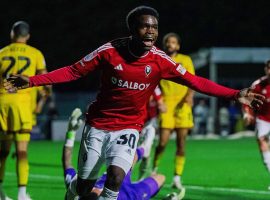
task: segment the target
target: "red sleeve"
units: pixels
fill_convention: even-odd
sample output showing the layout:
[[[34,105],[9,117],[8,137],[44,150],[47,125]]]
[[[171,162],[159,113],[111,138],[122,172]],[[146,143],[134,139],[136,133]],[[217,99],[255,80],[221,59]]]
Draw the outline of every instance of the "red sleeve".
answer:
[[[210,80],[194,75],[193,75],[186,70],[181,64],[178,64],[174,63],[171,59],[165,58],[163,58],[162,63],[162,78],[167,79],[186,86],[198,92],[206,94],[212,96],[226,98],[234,99],[238,96],[239,90],[235,90],[227,87],[222,86]]]
[[[92,52],[73,65],[63,67],[59,69],[53,71],[46,74],[38,75],[30,77],[30,86],[36,86],[47,85],[51,84],[69,82],[78,79],[99,67],[102,61],[103,56],[105,52],[106,48],[102,47],[105,45]]]

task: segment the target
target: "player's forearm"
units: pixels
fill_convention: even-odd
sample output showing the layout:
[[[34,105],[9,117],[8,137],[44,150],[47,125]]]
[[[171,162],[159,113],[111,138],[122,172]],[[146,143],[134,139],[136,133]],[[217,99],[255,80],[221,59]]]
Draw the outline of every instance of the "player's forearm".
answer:
[[[246,105],[242,105],[242,111],[244,115],[247,114],[253,116],[254,116],[254,112],[250,107]]]
[[[194,94],[194,90],[193,90],[189,88],[188,89],[187,93],[184,99],[184,102],[191,106],[193,106],[193,100]]]
[[[193,90],[189,88],[188,89],[188,90],[185,96],[186,101],[187,100],[191,100],[190,99],[192,100],[194,96],[195,93],[194,90]]]
[[[46,74],[44,74],[33,76],[29,78],[29,83],[30,87],[35,86],[49,85],[52,84],[68,82],[79,78],[83,75],[73,66],[67,66],[53,71]]]
[[[184,81],[183,79],[184,84],[196,91],[202,93],[212,96],[225,98],[234,99],[235,99],[240,91],[223,86],[220,85],[210,80],[197,76],[191,74],[187,72],[186,72],[184,76]]]

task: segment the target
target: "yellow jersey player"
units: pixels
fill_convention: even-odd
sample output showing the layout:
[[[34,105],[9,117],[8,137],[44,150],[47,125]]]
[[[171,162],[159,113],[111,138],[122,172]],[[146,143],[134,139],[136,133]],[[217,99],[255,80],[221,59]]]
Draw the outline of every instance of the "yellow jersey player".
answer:
[[[30,199],[26,192],[26,187],[28,180],[29,167],[27,157],[27,150],[30,139],[30,132],[32,128],[31,89],[28,89],[19,91],[13,90],[6,91],[3,87],[3,80],[7,78],[11,75],[21,74],[27,76],[32,76],[36,74],[41,74],[46,72],[44,56],[42,54],[39,50],[26,44],[30,37],[29,30],[29,25],[23,21],[17,21],[12,27],[10,36],[12,43],[0,50],[0,126],[0,139],[1,143],[0,148],[0,194],[1,199],[7,199],[3,191],[2,184],[4,176],[5,164],[6,159],[8,156],[13,140],[16,146],[17,167],[18,185],[18,200],[26,200]]]
[[[172,131],[176,131],[176,140],[177,148],[175,162],[175,175],[173,181],[173,186],[179,189],[183,189],[181,182],[181,176],[183,171],[185,160],[185,139],[188,132],[193,126],[192,106],[193,102],[193,91],[187,87],[167,80],[161,80],[160,84],[165,105],[167,107],[167,111],[160,114],[160,138],[158,146],[157,145],[154,161],[154,168],[156,172],[159,161],[172,132]],[[194,74],[194,67],[191,59],[189,56],[178,53],[181,43],[180,37],[174,33],[169,33],[163,37],[163,43],[165,51],[176,63],[180,63],[184,67],[191,73]]]

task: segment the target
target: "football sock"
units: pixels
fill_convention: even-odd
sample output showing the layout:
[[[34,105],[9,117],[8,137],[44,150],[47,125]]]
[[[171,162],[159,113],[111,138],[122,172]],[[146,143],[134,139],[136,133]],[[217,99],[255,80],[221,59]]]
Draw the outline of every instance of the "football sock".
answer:
[[[27,158],[27,153],[25,151],[21,151],[17,153],[17,168],[18,184],[19,186],[23,186],[27,185],[28,181],[29,170],[29,166]]]
[[[77,195],[76,187],[77,183],[77,177],[76,177],[72,179],[68,188],[68,190],[69,190],[75,195]]]
[[[75,131],[68,131],[66,134],[65,145],[63,146],[68,147],[73,147],[74,145],[74,144],[76,133]]]
[[[148,172],[149,160],[151,159],[147,158],[143,158],[141,164],[140,162],[139,170],[139,174],[138,178],[141,179],[145,177],[147,172]]]
[[[109,189],[105,187],[104,188],[101,194],[98,199],[99,200],[117,200],[117,199],[119,192],[116,192]]]
[[[176,155],[175,162],[175,174],[181,176],[183,172],[185,161],[185,157],[183,156]]]
[[[6,160],[8,156],[9,152],[8,150],[8,152],[1,150],[0,153],[0,182],[2,183],[4,179],[5,167]]]
[[[5,165],[6,159],[2,159],[0,163],[0,182],[3,182],[5,170]]]
[[[144,148],[142,147],[138,147],[136,150],[138,157],[138,161],[139,161],[143,158],[144,152]]]
[[[180,182],[181,184],[181,176],[177,175],[176,174],[173,178],[174,182]]]
[[[26,197],[26,186],[19,186],[18,191],[18,199],[25,199]]]
[[[268,171],[270,172],[270,151],[264,151],[266,152],[262,152],[263,158],[264,163]]]
[[[5,194],[3,190],[2,181],[0,184],[0,199],[5,199]]]

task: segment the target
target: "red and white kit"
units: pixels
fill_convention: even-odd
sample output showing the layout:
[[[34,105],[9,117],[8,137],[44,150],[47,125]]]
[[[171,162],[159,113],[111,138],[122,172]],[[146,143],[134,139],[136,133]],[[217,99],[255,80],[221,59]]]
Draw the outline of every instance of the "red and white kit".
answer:
[[[268,78],[266,77],[268,76],[264,76],[257,80],[252,84],[252,89],[253,91],[266,97],[266,100],[261,108],[255,113],[253,113],[252,109],[249,107],[245,105],[244,106],[244,110],[247,114],[252,115],[255,119],[256,117],[256,132],[258,137],[262,137],[270,134],[270,83]]]
[[[137,57],[132,54],[129,49],[129,44],[130,38],[117,39],[102,46],[89,54],[75,64],[56,70],[46,74],[30,77],[30,86],[36,86],[48,84],[68,82],[79,78],[98,68],[102,69],[101,86],[100,91],[95,102],[89,107],[86,124],[83,135],[80,150],[78,175],[84,179],[96,179],[99,169],[99,162],[106,162],[107,166],[114,165],[121,167],[127,173],[131,166],[137,145],[138,137],[138,132],[142,129],[147,117],[146,110],[146,106],[151,95],[161,79],[167,79],[179,83],[184,84],[197,91],[214,96],[226,98],[235,98],[239,91],[227,88],[216,84],[208,80],[191,74],[179,64],[177,64],[168,56],[162,51],[154,47],[145,55],[141,57]],[[97,142],[101,143],[97,145]],[[91,159],[91,163],[88,159]]]
[[[71,80],[75,80],[100,67],[103,72],[101,80],[101,88],[96,100],[90,107],[87,118],[87,122],[94,127],[106,130],[120,130],[126,128],[133,128],[139,130],[143,127],[146,117],[145,107],[147,102],[161,79],[167,79],[179,83],[184,84],[197,91],[210,95],[226,98],[234,98],[239,91],[227,88],[216,84],[208,80],[191,74],[184,69],[181,65],[177,64],[168,56],[162,51],[154,47],[145,55],[141,57],[134,56],[129,50],[128,45],[130,38],[117,39],[102,46],[89,54],[75,64],[53,71],[47,74],[35,76],[30,78],[30,85],[35,86],[47,84],[60,83],[67,82]]]

